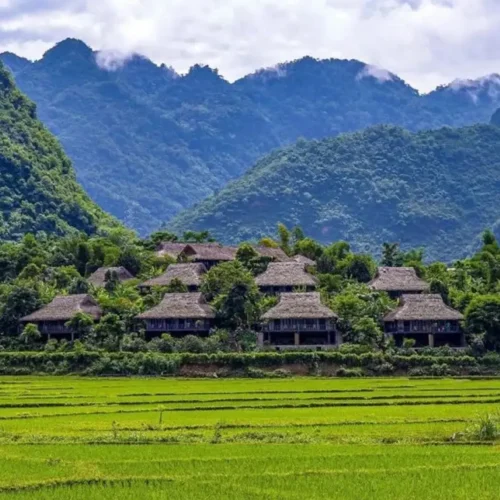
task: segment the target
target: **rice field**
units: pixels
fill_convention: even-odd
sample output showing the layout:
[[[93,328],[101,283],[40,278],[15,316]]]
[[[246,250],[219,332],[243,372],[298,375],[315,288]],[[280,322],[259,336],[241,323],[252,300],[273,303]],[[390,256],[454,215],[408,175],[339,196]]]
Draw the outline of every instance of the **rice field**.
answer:
[[[337,379],[315,378],[279,379],[170,379],[46,377],[0,377],[0,499],[180,499],[398,499],[500,499],[500,445],[469,441],[467,431],[485,414],[496,414],[500,408],[500,380],[433,379],[421,380],[397,378],[379,379]]]

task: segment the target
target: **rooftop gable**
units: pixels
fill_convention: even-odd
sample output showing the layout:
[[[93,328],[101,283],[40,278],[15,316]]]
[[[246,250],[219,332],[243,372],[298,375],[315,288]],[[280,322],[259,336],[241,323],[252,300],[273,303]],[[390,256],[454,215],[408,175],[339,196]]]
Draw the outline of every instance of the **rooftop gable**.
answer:
[[[186,263],[184,264],[173,264],[168,267],[165,273],[159,276],[146,281],[139,286],[141,287],[168,286],[172,280],[177,279],[187,286],[200,286],[202,281],[202,277],[207,271],[206,267],[200,263]]]
[[[261,316],[261,320],[282,319],[333,319],[337,317],[335,313],[321,303],[320,292],[309,292],[307,293],[284,293],[280,295],[279,303],[274,307]]]
[[[78,295],[57,296],[48,304],[31,314],[21,318],[21,322],[57,321],[66,321],[70,319],[76,314],[80,312],[88,314],[97,320],[101,317],[102,311],[96,301],[89,294],[76,294]]]
[[[410,267],[379,267],[376,276],[369,284],[372,289],[382,291],[405,291],[422,292],[428,290],[429,286],[428,283],[418,277],[414,268]]]
[[[451,321],[456,320],[458,321],[463,319],[463,315],[459,312],[445,304],[440,294],[403,294],[400,300],[399,306],[394,310],[390,312],[384,317],[384,321],[396,321],[400,320],[405,321],[417,320],[440,321]]]
[[[116,272],[118,277],[119,281],[123,282],[134,278],[134,277],[127,269],[122,266],[117,267],[100,267],[93,273],[89,276],[88,281],[92,285],[97,287],[101,287],[105,285],[106,281],[106,276],[107,272]]]
[[[211,306],[207,304],[201,293],[167,293],[164,297],[160,304],[149,310],[137,316],[137,319],[147,320],[148,319],[171,319],[169,318],[210,319],[215,318],[215,313]]]
[[[256,277],[256,282],[259,287],[263,287],[274,286],[272,287],[287,286],[297,287],[306,286],[317,286],[318,282],[316,277],[306,272],[304,264],[291,261],[289,262],[273,262],[269,264],[266,271]]]

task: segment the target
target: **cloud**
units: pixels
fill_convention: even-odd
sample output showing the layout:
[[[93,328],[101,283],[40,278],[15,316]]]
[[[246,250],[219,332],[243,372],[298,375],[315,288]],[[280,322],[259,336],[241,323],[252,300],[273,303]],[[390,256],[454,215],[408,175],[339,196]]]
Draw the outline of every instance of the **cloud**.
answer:
[[[369,64],[368,68],[386,68],[423,91],[457,78],[470,79],[500,71],[496,50],[500,40],[500,0],[279,0],[224,0],[0,0],[0,50],[8,50],[27,57],[38,58],[55,43],[66,37],[80,38],[97,50],[123,54],[140,53],[185,73],[195,62],[217,67],[226,78],[233,80],[261,68],[274,68],[279,63],[309,55],[320,58],[332,57],[361,60]],[[383,78],[389,74],[368,69],[367,75]]]
[[[500,74],[491,74],[475,79],[454,79],[449,86],[451,89],[457,92],[463,92],[467,94],[475,104],[477,103],[482,95],[485,94],[492,99],[497,99],[500,94]]]
[[[394,75],[388,71],[384,69],[374,65],[366,64],[362,70],[358,74],[356,78],[361,79],[369,77],[375,78],[377,80],[382,83],[393,80],[394,79]]]

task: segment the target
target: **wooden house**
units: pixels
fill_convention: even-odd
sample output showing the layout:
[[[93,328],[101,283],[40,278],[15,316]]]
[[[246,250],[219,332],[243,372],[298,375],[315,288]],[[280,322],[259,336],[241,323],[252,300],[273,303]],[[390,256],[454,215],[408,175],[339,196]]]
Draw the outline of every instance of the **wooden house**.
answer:
[[[95,287],[102,287],[106,284],[108,273],[116,273],[117,277],[120,282],[124,282],[135,278],[125,267],[120,266],[118,267],[100,267],[93,273],[88,277],[88,282]]]
[[[379,267],[376,276],[368,285],[374,290],[387,292],[393,298],[399,297],[403,294],[419,294],[428,291],[429,287],[428,283],[418,277],[414,268],[410,267]]]
[[[452,347],[461,347],[465,345],[465,339],[460,323],[463,318],[461,313],[446,305],[440,294],[406,294],[401,296],[399,306],[384,317],[384,330],[386,335],[394,337],[397,345],[401,345],[405,338],[414,338],[416,347],[431,346],[429,347],[448,345]]]
[[[322,303],[319,292],[310,292],[308,293],[284,293],[280,295],[279,303],[262,316],[263,330],[259,338],[260,344],[268,344],[286,348],[304,346],[317,348],[321,347],[337,345],[341,343],[341,336],[336,330],[337,315]]]
[[[270,294],[274,294],[291,292],[297,289],[303,289],[307,292],[314,291],[318,285],[318,281],[316,277],[306,272],[304,264],[291,261],[292,262],[273,262],[269,264],[266,271],[256,277],[256,283],[262,293]]]
[[[144,321],[147,334],[151,336],[155,334],[168,333],[175,335],[196,334],[207,335],[214,324],[215,314],[214,310],[206,302],[201,293],[167,293],[159,305],[137,316],[136,319]]]
[[[184,284],[188,289],[189,292],[194,292],[198,291],[201,285],[203,275],[208,271],[202,263],[188,263],[186,264],[171,264],[162,275],[151,279],[144,282],[139,285],[140,291],[146,291],[156,286],[169,286],[173,280],[178,280]]]
[[[90,315],[96,322],[102,317],[102,311],[96,301],[89,294],[76,294],[78,295],[57,296],[48,304],[31,314],[21,318],[20,322],[22,326],[31,323],[36,324],[40,332],[49,339],[52,337],[63,338],[70,338],[74,341],[74,332],[65,324],[78,313],[84,313]]]

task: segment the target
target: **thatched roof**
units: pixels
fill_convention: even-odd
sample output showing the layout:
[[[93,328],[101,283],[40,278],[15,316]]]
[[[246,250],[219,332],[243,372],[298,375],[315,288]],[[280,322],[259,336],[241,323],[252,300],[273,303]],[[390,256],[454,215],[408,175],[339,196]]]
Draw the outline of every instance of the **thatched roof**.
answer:
[[[89,294],[76,294],[78,295],[56,296],[53,301],[37,311],[22,318],[21,322],[59,321],[65,321],[69,320],[76,314],[80,312],[88,314],[97,320],[101,317],[102,311],[96,301]]]
[[[280,262],[289,261],[290,259],[284,251],[280,248],[275,248],[258,245],[253,247],[258,254],[263,257],[268,257],[276,261]]]
[[[303,264],[291,261],[293,262],[273,262],[269,264],[266,271],[256,277],[256,282],[259,287],[275,286],[290,286],[294,287],[307,286],[316,286],[318,282],[317,278],[306,272]]]
[[[420,292],[428,290],[429,286],[426,282],[418,277],[413,267],[379,267],[376,276],[368,285],[375,290],[384,291],[407,291]]]
[[[135,278],[125,267],[120,266],[118,267],[103,267],[99,268],[93,273],[92,273],[88,279],[89,283],[96,287],[101,287],[105,285],[106,281],[106,272],[116,272],[118,276],[119,281],[123,282]]]
[[[200,244],[188,243],[183,252],[186,256],[192,260],[199,261],[230,261],[235,260],[236,256],[237,248],[224,246],[217,243],[202,243]]]
[[[159,256],[165,256],[165,255],[169,256],[175,260],[179,257],[179,255],[183,252],[187,245],[186,243],[172,242],[161,242],[156,249],[156,255]]]
[[[405,294],[401,297],[399,306],[384,317],[384,321],[411,320],[463,320],[463,314],[446,305],[443,300],[440,294]]]
[[[215,317],[215,313],[211,307],[207,304],[201,293],[167,293],[159,305],[137,316],[137,319],[160,319],[179,318],[202,319],[206,318],[210,319]]]
[[[292,257],[293,262],[294,261],[302,264],[306,266],[316,266],[316,262],[313,260],[305,256],[299,254]]]
[[[187,286],[200,286],[201,284],[203,274],[207,272],[206,267],[200,263],[188,263],[186,264],[173,264],[168,267],[165,273],[160,276],[151,279],[141,283],[140,287],[166,286],[170,284],[172,280],[177,279]]]
[[[332,319],[337,317],[335,313],[321,303],[320,293],[316,292],[309,292],[307,293],[284,293],[280,295],[280,300],[278,304],[267,312],[261,318],[262,320],[283,319]]]

